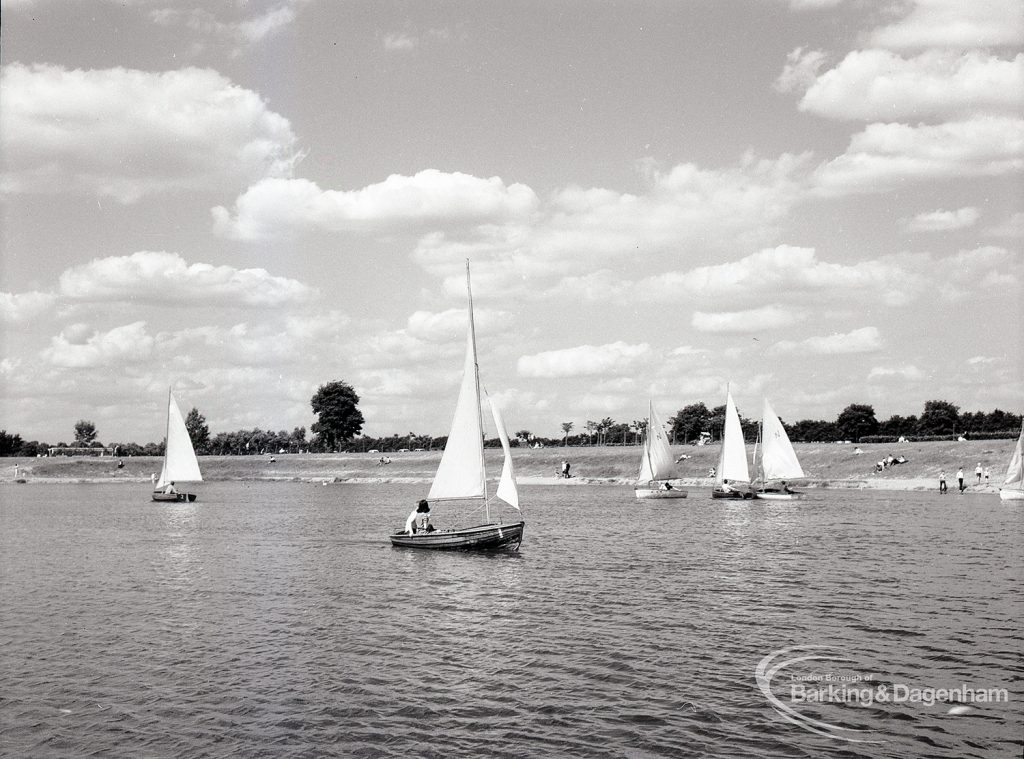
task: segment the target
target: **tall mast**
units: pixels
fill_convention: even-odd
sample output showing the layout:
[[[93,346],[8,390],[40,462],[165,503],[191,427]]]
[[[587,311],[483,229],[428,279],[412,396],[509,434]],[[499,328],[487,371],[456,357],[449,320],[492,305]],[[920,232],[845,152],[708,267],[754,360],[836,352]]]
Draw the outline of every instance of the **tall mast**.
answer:
[[[479,374],[473,305],[470,274],[470,261],[466,258],[466,273],[468,300],[469,323],[471,340],[474,371],[474,379],[476,398],[476,406],[478,421],[478,427],[482,439],[483,438],[483,425]],[[483,475],[483,485],[485,512],[488,524],[490,523],[487,484],[487,477],[483,441],[481,443],[481,457],[480,464]]]

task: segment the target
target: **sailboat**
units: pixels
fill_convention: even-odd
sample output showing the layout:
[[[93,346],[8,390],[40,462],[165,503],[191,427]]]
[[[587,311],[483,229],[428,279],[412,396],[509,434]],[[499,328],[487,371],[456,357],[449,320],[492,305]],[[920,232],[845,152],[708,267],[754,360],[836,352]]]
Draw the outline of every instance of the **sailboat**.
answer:
[[[1000,489],[1000,499],[1004,501],[1024,501],[1024,460],[1022,460],[1022,448],[1024,448],[1024,423],[1012,455],[1004,482]]]
[[[192,502],[196,501],[197,494],[177,491],[176,482],[202,482],[202,477],[195,452],[183,417],[173,395],[169,389],[165,452],[161,473],[151,497],[155,501]]]
[[[389,536],[393,546],[445,550],[474,550],[502,548],[520,545],[525,524],[522,519],[508,525],[491,521],[483,443],[483,421],[469,263],[467,259],[466,268],[469,324],[463,377],[450,434],[428,495],[430,501],[470,500],[482,501],[486,516],[486,523],[466,528],[415,532],[411,535],[403,530]],[[519,511],[519,498],[507,432],[498,406],[488,398],[493,418],[504,454],[504,465],[495,496]]]
[[[644,439],[644,445],[638,477],[634,488],[637,499],[675,499],[687,497],[687,491],[673,487],[669,481],[674,464],[664,428],[651,401],[649,412],[649,418]]]
[[[768,401],[764,398],[760,439],[760,456],[755,455],[755,474],[760,474],[761,486],[755,493],[756,498],[768,500],[799,500],[803,494],[789,490],[786,480],[805,477],[804,473],[784,427]],[[782,487],[768,487],[769,482],[782,482]]]
[[[730,391],[727,388],[727,397],[722,444],[718,466],[715,475],[715,483],[712,493],[712,498],[743,499],[752,498],[749,473],[742,429],[738,414]]]

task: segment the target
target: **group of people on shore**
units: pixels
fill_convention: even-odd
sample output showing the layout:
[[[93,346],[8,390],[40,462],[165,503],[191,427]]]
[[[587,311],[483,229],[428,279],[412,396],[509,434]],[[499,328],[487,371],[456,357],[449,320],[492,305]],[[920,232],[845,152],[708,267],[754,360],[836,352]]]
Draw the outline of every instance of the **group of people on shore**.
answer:
[[[987,487],[990,481],[990,471],[988,467],[983,467],[979,461],[975,468],[976,485],[981,486],[984,479],[984,483]],[[966,490],[968,486],[965,482],[965,476],[963,466],[957,470],[956,477],[959,491],[961,494]],[[944,470],[940,470],[939,477],[939,491],[942,495],[948,492],[948,488],[946,480],[946,474]]]

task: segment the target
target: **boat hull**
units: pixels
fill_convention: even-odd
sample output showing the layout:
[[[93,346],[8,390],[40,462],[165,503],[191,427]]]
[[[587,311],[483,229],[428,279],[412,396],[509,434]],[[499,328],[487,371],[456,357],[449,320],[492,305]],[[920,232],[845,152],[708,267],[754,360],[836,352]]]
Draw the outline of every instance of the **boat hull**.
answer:
[[[440,550],[492,550],[515,546],[517,549],[521,542],[525,523],[519,522],[511,525],[487,524],[464,529],[427,532],[422,532],[410,535],[403,531],[389,536],[394,547]]]
[[[687,491],[678,489],[673,489],[669,490],[654,488],[635,488],[636,499],[645,500],[678,499],[687,498]]]
[[[753,493],[746,491],[724,491],[717,489],[712,489],[712,498],[715,499],[741,500],[753,498]]]
[[[1016,489],[1005,489],[999,491],[1001,501],[1024,501],[1024,490]]]
[[[780,491],[757,491],[753,494],[755,498],[763,500],[786,501],[792,501],[804,499],[804,494],[800,493],[787,493]]]
[[[193,493],[175,493],[153,492],[152,495],[152,500],[159,502],[194,502],[198,496]]]

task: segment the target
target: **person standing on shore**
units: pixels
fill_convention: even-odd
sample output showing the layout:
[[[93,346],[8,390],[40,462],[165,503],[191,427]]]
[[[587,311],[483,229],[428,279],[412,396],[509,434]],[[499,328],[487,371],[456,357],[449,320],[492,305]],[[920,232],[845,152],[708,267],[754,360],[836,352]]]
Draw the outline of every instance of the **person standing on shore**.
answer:
[[[946,494],[948,491],[946,480],[946,475],[944,470],[939,472],[939,490],[940,494]]]
[[[989,485],[990,479],[990,470],[987,466],[984,470],[984,479],[986,487]]]
[[[976,467],[975,472],[978,486],[980,485],[982,480],[982,475],[983,471],[982,466],[979,461]]]
[[[962,467],[958,469],[957,474],[958,483],[959,491],[962,494],[965,489],[964,480],[964,472]]]

